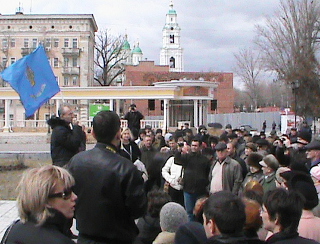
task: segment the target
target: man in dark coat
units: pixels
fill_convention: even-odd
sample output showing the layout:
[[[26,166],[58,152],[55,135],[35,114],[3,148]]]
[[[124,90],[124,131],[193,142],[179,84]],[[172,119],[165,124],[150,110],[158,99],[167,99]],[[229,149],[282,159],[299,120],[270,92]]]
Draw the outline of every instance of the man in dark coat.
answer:
[[[118,115],[111,111],[101,111],[93,118],[93,135],[97,141],[96,146],[92,149],[75,155],[70,161],[67,168],[74,177],[75,181],[74,191],[78,197],[76,212],[77,226],[79,233],[78,244],[93,243],[112,243],[123,244],[132,243],[135,238],[138,234],[138,229],[135,223],[135,219],[143,216],[147,208],[147,202],[146,195],[144,191],[144,182],[141,174],[131,161],[117,154],[117,147],[120,142],[120,119]]]
[[[138,133],[141,127],[140,124],[140,122],[144,117],[141,112],[138,111],[135,104],[131,104],[129,110],[129,112],[127,112],[124,118],[125,119],[128,121],[128,126],[132,132],[136,140],[137,136],[138,138]]]
[[[191,153],[181,155],[182,148],[183,147],[179,146],[178,150],[175,154],[175,163],[183,166],[184,171],[183,180],[183,186],[185,205],[186,210],[190,221],[194,221],[194,216],[193,211],[196,201],[207,194],[208,177],[210,168],[210,162],[208,158],[201,154],[201,143],[198,139],[193,139],[191,143]]]
[[[50,125],[52,129],[51,142],[51,156],[53,164],[61,167],[68,163],[71,158],[80,151],[85,150],[86,140],[86,136],[82,129],[79,125],[72,125],[73,113],[72,108],[68,105],[63,105],[59,108],[58,113],[59,117],[53,116],[46,122]]]

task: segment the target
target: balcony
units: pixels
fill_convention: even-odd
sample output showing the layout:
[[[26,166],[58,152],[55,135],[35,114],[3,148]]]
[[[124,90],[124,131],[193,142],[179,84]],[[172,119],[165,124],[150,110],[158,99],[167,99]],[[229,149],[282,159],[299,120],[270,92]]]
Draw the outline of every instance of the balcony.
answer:
[[[27,48],[23,47],[22,49],[21,47],[21,52],[22,56],[25,56],[29,54],[35,50],[37,48]]]
[[[80,67],[63,67],[62,74],[65,75],[80,75]]]
[[[79,48],[62,48],[62,55],[65,56],[80,56],[81,49]]]

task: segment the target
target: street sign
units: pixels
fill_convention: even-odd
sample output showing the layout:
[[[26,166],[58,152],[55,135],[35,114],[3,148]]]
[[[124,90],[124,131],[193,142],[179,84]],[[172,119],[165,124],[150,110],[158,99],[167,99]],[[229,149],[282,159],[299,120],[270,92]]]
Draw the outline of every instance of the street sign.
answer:
[[[110,105],[108,104],[90,104],[89,107],[89,118],[92,119],[93,119],[93,118],[98,112],[106,110],[110,110]]]

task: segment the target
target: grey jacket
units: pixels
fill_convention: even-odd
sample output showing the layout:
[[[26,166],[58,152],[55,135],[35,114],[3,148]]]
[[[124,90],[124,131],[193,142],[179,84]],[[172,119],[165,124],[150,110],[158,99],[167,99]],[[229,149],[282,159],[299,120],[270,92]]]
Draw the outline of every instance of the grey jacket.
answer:
[[[237,195],[243,180],[242,173],[241,165],[235,160],[227,156],[227,158],[223,161],[225,162],[223,166],[222,182],[223,190],[226,190],[231,192]],[[209,178],[209,189],[211,184],[212,176],[212,171],[218,160],[217,160],[215,161],[214,161],[210,169]]]

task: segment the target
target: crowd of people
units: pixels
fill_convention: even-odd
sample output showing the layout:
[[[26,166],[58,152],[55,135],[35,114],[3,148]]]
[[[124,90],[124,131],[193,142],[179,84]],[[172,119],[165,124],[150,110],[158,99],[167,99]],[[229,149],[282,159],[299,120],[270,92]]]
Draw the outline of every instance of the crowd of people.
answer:
[[[60,108],[60,116],[49,121],[53,128],[51,146],[53,165],[27,171],[20,182],[18,201],[20,220],[11,225],[4,236],[3,243],[42,243],[45,237],[52,243],[72,243],[73,233],[69,230],[74,216],[78,232],[77,244],[128,243],[140,244],[155,243],[292,243],[320,243],[319,197],[320,189],[320,141],[312,138],[312,132],[304,125],[301,129],[292,128],[288,134],[281,134],[274,129],[269,134],[262,130],[259,134],[253,135],[244,129],[235,129],[229,124],[216,135],[209,134],[207,128],[202,124],[195,132],[188,123],[175,131],[165,133],[160,129],[149,127],[139,128],[134,124],[134,132],[129,128],[121,128],[119,115],[110,111],[103,111],[94,116],[92,134],[97,141],[94,148],[86,151],[83,145],[84,136],[80,126],[71,124],[72,112],[70,106],[65,105]],[[130,113],[137,113],[136,106],[132,106]]]

